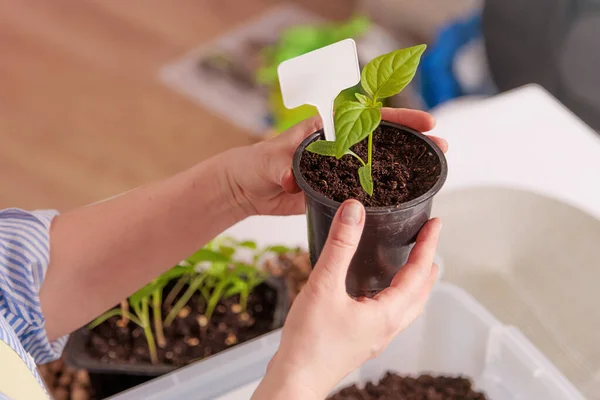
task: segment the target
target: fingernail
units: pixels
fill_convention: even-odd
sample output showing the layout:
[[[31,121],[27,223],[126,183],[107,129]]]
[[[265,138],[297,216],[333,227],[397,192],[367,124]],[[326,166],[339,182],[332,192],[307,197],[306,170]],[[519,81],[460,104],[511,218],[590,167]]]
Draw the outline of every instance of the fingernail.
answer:
[[[341,215],[342,222],[348,225],[357,225],[360,221],[362,213],[362,205],[354,201],[344,204],[343,209]]]

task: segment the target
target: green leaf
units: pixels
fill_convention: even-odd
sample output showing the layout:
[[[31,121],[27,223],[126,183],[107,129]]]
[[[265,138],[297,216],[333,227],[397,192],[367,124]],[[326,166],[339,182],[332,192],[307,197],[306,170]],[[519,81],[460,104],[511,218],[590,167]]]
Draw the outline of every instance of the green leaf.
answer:
[[[193,266],[186,266],[188,267],[180,266],[175,266],[161,275],[157,279],[163,286],[172,280],[178,278],[187,273],[190,273],[194,271]]]
[[[229,283],[230,286],[228,288],[225,292],[223,296],[223,298],[227,298],[237,294],[239,294],[248,286],[246,282],[242,279],[238,277],[232,277],[231,281]]]
[[[307,151],[320,155],[325,156],[336,156],[336,147],[335,142],[331,141],[322,140],[318,140],[309,144],[306,148]]]
[[[137,291],[129,297],[129,301],[133,309],[140,305],[142,300],[149,297],[154,291],[158,286],[157,281],[152,281],[152,282],[143,287]]]
[[[363,189],[371,196],[373,195],[373,184],[371,166],[372,165],[368,164],[367,165],[360,167],[358,171],[360,183]]]
[[[250,241],[244,241],[239,243],[239,246],[248,248],[253,249],[257,249],[257,245],[256,242]]]
[[[412,47],[398,50],[379,56],[369,62],[362,71],[361,80],[362,88],[375,100],[392,96],[401,92],[412,80],[417,70],[421,56],[426,49],[426,45],[420,45]]]
[[[214,262],[211,267],[203,272],[205,274],[212,276],[219,277],[223,277],[227,275],[228,269],[228,263],[218,262]]]
[[[275,245],[267,248],[266,251],[271,252],[273,252],[279,254],[289,253],[290,252],[294,250],[290,248],[282,245]]]
[[[324,156],[336,156],[336,143],[334,142],[322,140],[317,141],[313,142],[306,147],[306,150],[310,152]],[[345,153],[345,155],[350,155],[356,158],[364,165],[364,161],[355,153],[348,149]]]
[[[372,105],[372,100],[367,96],[360,93],[355,93],[355,96],[359,101],[362,105],[367,106],[367,107]]]
[[[336,157],[341,158],[355,144],[361,141],[376,129],[381,120],[381,113],[379,109],[372,107],[368,107],[356,102],[348,102],[339,108],[334,117],[334,121],[336,132]]]
[[[352,151],[350,150],[349,150],[345,153],[351,155],[356,158],[356,159],[360,161],[360,162],[364,167],[365,163],[362,159],[362,158]]]
[[[220,248],[219,249],[222,254],[228,258],[230,258],[235,252],[235,248],[230,246],[220,246]]]
[[[187,258],[187,261],[193,265],[203,261],[220,262],[225,262],[229,261],[229,257],[228,257],[218,252],[203,248],[196,252],[191,256]]]

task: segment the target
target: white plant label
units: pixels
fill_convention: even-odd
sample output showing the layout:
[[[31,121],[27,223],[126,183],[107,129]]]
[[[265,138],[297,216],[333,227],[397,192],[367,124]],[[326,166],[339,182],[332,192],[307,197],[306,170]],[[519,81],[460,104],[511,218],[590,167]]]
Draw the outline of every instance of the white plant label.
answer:
[[[306,104],[315,106],[323,121],[325,139],[329,141],[335,141],[335,133],[333,117],[334,100],[342,90],[355,86],[360,80],[360,69],[355,41],[351,39],[346,39],[333,44],[313,51],[281,63],[278,68],[278,73],[284,105],[290,109]]]

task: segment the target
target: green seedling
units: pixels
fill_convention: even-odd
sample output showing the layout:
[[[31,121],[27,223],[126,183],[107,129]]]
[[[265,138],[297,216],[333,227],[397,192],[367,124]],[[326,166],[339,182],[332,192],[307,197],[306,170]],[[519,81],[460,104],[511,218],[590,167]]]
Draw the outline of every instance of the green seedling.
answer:
[[[163,349],[166,344],[163,327],[162,314],[162,293],[165,286],[172,280],[188,272],[188,268],[176,266],[140,289],[128,298],[125,302],[121,302],[120,308],[116,308],[108,311],[99,317],[90,324],[87,328],[92,329],[113,316],[119,316],[133,322],[142,328],[147,342],[152,363],[157,363],[158,361],[156,350],[156,343]],[[156,342],[153,334],[151,320],[154,322],[154,331],[156,334]],[[149,304],[152,304],[152,318],[150,317]],[[133,314],[129,311],[131,308],[134,312]]]
[[[206,247],[199,250],[185,260],[182,261],[179,266],[188,268],[188,273],[183,274],[178,280],[165,299],[164,305],[168,308],[172,305],[175,299],[183,289],[186,284],[191,285],[192,278],[194,277],[195,268],[206,262],[219,261],[217,260],[226,261],[220,257],[226,253],[233,253],[233,248],[231,252],[225,248],[225,251],[220,251],[221,247],[217,244],[220,238],[218,238],[208,243]],[[215,254],[219,252],[223,254]]]
[[[187,289],[171,309],[164,321],[166,326],[170,326],[180,311],[190,300],[196,291],[201,289],[205,281],[211,274],[205,271],[198,273],[193,269],[198,265],[202,263],[210,263],[210,270],[220,267],[224,269],[231,260],[230,256],[224,255],[209,248],[215,246],[210,242],[207,248],[200,249],[186,260],[189,265],[186,269],[188,274],[192,275]]]
[[[188,287],[170,311],[165,320],[165,326],[171,325],[179,312],[190,300],[195,293],[199,292],[206,301],[205,316],[209,322],[218,304],[222,299],[236,295],[240,295],[240,306],[244,312],[247,308],[248,299],[254,288],[264,281],[265,275],[256,267],[260,257],[266,253],[285,253],[293,250],[283,246],[271,246],[260,250],[254,241],[238,241],[229,237],[219,237],[211,242],[205,247],[186,260],[186,265],[196,266],[201,265],[208,266],[201,271],[196,271],[194,276],[190,279]],[[255,252],[250,261],[252,265],[236,260],[236,253],[243,248]]]
[[[164,299],[164,307],[168,308],[172,307],[173,303],[177,297],[181,292],[185,286],[189,284],[192,278],[192,273],[186,273],[180,277]]]
[[[222,297],[227,298],[236,295],[240,296],[240,303],[241,310],[245,312],[247,308],[248,299],[250,294],[259,284],[263,282],[265,278],[264,274],[254,266],[243,264],[237,264],[233,270],[229,280],[229,287]]]
[[[127,311],[125,311],[121,308],[117,308],[110,310],[103,314],[88,325],[89,330],[94,328],[113,316],[125,316],[132,322],[141,327],[144,333],[147,342],[152,364],[158,363],[156,344],[152,330],[149,309],[149,296],[140,296],[138,291],[129,298],[129,304],[134,313]],[[140,291],[145,289],[147,287],[143,287]]]
[[[246,311],[249,294],[264,280],[265,274],[255,266],[261,255],[268,252],[281,253],[293,251],[283,246],[272,246],[259,250],[253,241],[236,241],[230,238],[222,237],[211,242],[204,248],[199,250],[183,262],[169,270],[136,292],[116,308],[107,311],[89,324],[88,328],[93,329],[112,317],[118,316],[139,326],[143,331],[147,342],[152,364],[158,363],[157,346],[165,347],[166,343],[163,326],[169,326],[195,293],[199,292],[206,301],[205,316],[209,322],[220,300],[239,294],[241,308]],[[249,265],[232,259],[239,248],[249,249],[255,252],[252,258],[254,265]],[[187,289],[173,306],[163,321],[162,314],[163,307],[167,308],[187,284]],[[164,302],[162,298],[165,287],[177,278],[174,288],[180,286],[175,293],[171,290]],[[201,270],[197,270],[199,266],[206,267]]]
[[[412,47],[398,50],[377,57],[369,62],[362,71],[361,78],[361,86],[366,94],[356,93],[356,101],[349,101],[344,103],[337,108],[334,117],[336,140],[332,142],[322,140],[316,141],[307,146],[306,150],[324,156],[333,156],[339,159],[347,155],[357,158],[361,165],[358,170],[359,181],[364,191],[372,197],[374,186],[372,175],[373,157],[373,133],[381,121],[381,100],[398,94],[411,82],[417,70],[421,56],[426,48],[426,44]],[[354,145],[368,138],[367,150],[368,149],[366,162],[350,149]]]

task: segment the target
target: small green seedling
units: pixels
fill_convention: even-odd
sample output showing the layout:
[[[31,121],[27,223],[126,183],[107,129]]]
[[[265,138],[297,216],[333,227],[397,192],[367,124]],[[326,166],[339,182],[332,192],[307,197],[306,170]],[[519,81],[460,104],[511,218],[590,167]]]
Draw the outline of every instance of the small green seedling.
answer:
[[[148,346],[152,364],[157,364],[158,360],[156,344],[152,330],[149,308],[149,296],[146,292],[146,286],[129,298],[129,304],[134,313],[126,311],[122,308],[117,308],[107,311],[88,325],[89,330],[94,328],[113,316],[118,316],[125,317],[130,321],[141,327],[144,333]]]
[[[217,268],[214,266],[220,266],[224,269],[226,265],[230,262],[230,256],[211,250],[211,243],[206,248],[202,248],[196,252],[186,260],[188,266],[183,267],[187,269],[186,276],[189,276],[189,284],[186,290],[183,294],[173,306],[165,319],[165,325],[170,326],[183,307],[185,307],[196,291],[200,290],[203,286],[205,282],[210,275],[209,273],[197,273],[195,270],[196,265],[203,263],[210,263],[210,270]]]
[[[196,292],[200,293],[206,301],[205,317],[209,322],[219,302],[223,299],[236,295],[240,295],[240,308],[245,312],[249,296],[256,287],[263,282],[266,276],[257,266],[260,257],[266,253],[284,253],[292,250],[282,246],[272,246],[260,250],[253,241],[236,241],[232,238],[220,237],[210,243],[136,292],[121,303],[119,307],[107,311],[89,324],[88,328],[93,329],[112,317],[120,316],[124,323],[132,322],[142,328],[147,342],[152,364],[158,364],[157,345],[163,349],[166,345],[163,326],[170,326],[183,307],[185,307]],[[234,254],[242,248],[253,251],[248,264],[235,259]],[[174,287],[163,302],[163,292],[168,283],[178,279]],[[171,308],[163,322],[162,308],[169,308],[187,284],[187,288]],[[196,270],[200,266],[206,266],[201,270]]]
[[[340,105],[336,110],[334,120],[336,135],[336,140],[331,142],[323,140],[316,141],[307,146],[306,151],[325,156],[334,156],[339,159],[345,155],[349,155],[359,160],[362,166],[358,170],[359,181],[365,192],[372,196],[374,188],[372,175],[373,133],[381,121],[381,100],[398,94],[411,82],[417,70],[421,56],[426,48],[426,44],[398,50],[377,57],[369,62],[362,71],[361,78],[361,85],[366,94],[355,93],[357,101],[348,101]],[[366,162],[351,150],[351,147],[360,142],[368,137],[368,157]]]

